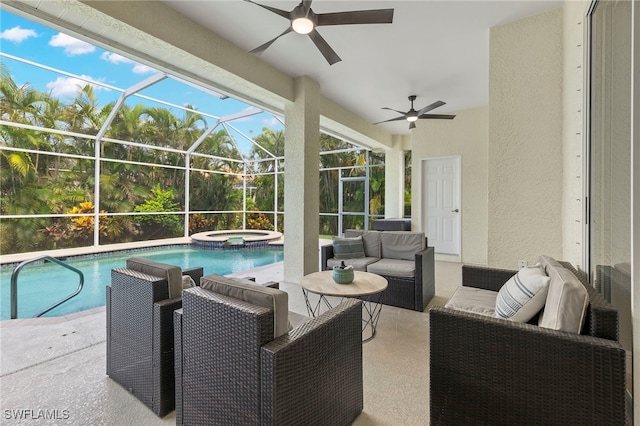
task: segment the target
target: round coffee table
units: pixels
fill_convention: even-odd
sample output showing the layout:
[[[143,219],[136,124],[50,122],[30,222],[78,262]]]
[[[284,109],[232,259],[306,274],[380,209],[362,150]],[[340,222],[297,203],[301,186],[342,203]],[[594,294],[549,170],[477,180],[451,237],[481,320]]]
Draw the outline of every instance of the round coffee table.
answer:
[[[322,271],[309,274],[302,278],[301,285],[309,315],[316,318],[321,312],[321,307],[333,308],[328,297],[336,297],[363,298],[363,343],[371,340],[375,335],[377,323],[381,312],[381,303],[382,295],[388,284],[385,278],[376,274],[358,271],[354,271],[354,281],[349,284],[338,284],[333,280],[332,271]],[[315,304],[309,299],[309,292],[320,296]],[[368,328],[371,334],[364,337]]]

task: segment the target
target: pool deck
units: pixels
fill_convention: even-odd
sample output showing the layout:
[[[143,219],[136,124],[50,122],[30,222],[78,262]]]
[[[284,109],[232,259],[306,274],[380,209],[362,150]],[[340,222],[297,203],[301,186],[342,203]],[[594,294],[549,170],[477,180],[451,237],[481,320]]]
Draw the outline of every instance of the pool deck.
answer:
[[[106,327],[105,308],[101,307],[64,317],[0,321],[0,423],[10,425],[175,425],[175,411],[161,419],[106,375]],[[410,425],[429,424],[428,375],[428,315],[424,312],[417,312],[384,305],[375,338],[363,345],[364,410],[353,425]],[[289,296],[289,310],[306,315],[306,306],[299,284],[283,282],[284,270],[282,261],[274,264],[236,274],[236,276],[255,276],[258,282],[278,281]],[[429,305],[443,304],[460,282],[460,263],[436,262],[436,296]],[[33,418],[43,414],[45,409],[53,419]]]
[[[169,245],[191,244],[191,237],[182,237],[178,238],[139,242],[135,242],[97,246],[63,249],[43,251],[12,254],[4,255],[0,256],[0,264],[17,263],[45,255],[51,256],[56,258],[60,257],[77,256],[100,253],[107,253],[117,251],[130,250],[149,247],[153,247]]]

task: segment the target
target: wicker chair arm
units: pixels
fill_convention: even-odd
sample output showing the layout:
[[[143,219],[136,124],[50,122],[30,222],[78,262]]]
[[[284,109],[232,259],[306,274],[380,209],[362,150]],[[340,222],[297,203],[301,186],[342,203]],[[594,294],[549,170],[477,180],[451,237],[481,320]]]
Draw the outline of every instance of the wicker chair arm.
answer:
[[[494,291],[499,291],[500,289],[517,271],[511,270],[492,268],[480,266],[466,265],[462,265],[462,286],[479,288]]]
[[[416,304],[415,309],[423,312],[429,302],[435,296],[435,279],[434,275],[435,261],[434,247],[427,247],[415,254],[415,275],[416,283],[414,287]]]
[[[316,419],[320,424],[335,425],[350,425],[363,409],[362,337],[361,333],[362,315],[361,301],[354,299],[347,299],[336,307],[292,330],[287,334],[264,345],[261,352],[262,376],[262,424],[309,424],[309,419]]]
[[[320,247],[321,253],[321,262],[320,269],[321,271],[328,270],[329,270],[328,266],[327,265],[328,259],[330,259],[334,257],[333,245],[331,244],[327,244],[329,245],[324,245]]]
[[[525,424],[625,424],[625,351],[618,342],[610,340],[541,328],[534,325],[513,322],[445,308],[433,308],[429,311],[430,319],[430,387],[432,424],[490,424],[494,425]]]

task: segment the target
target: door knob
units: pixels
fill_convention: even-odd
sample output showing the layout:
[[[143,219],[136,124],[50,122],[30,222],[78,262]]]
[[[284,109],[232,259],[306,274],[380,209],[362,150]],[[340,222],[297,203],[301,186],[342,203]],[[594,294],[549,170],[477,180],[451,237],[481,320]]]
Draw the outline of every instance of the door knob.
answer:
[[[459,209],[455,209],[451,211],[454,212],[456,213],[459,212]]]

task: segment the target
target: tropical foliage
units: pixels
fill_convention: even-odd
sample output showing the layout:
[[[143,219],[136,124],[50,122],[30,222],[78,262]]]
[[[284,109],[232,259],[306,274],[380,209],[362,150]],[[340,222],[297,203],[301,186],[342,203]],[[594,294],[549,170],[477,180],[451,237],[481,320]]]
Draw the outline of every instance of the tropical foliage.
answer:
[[[243,159],[234,142],[224,129],[210,133],[192,154],[184,152],[202,135],[207,123],[192,107],[177,114],[170,109],[123,103],[108,126],[102,130],[116,103],[101,105],[92,87],[83,86],[75,98],[66,102],[34,89],[29,84],[17,85],[5,66],[0,69],[0,118],[16,126],[0,125],[0,252],[5,254],[94,244],[94,235],[98,235],[100,244],[184,236],[185,210],[189,210],[188,233],[219,229],[237,229],[243,226],[243,207],[247,211],[246,228],[283,230],[284,190],[284,132],[266,128],[254,138],[255,144],[248,158]],[[321,233],[335,235],[337,231],[338,183],[340,177],[365,175],[366,151],[353,151],[353,146],[336,138],[321,134],[321,151],[352,150],[348,152],[321,155],[320,172],[320,212],[333,214],[321,223]],[[381,214],[384,207],[384,168],[370,168],[370,214]],[[363,187],[357,187],[343,198],[350,211],[362,211]],[[188,160],[191,169],[187,197],[185,169]],[[99,229],[95,230],[97,216]]]

